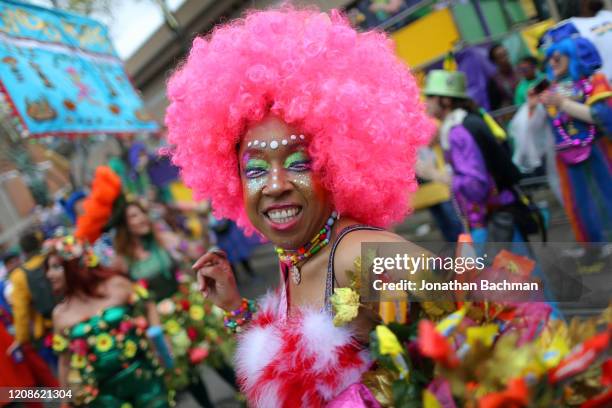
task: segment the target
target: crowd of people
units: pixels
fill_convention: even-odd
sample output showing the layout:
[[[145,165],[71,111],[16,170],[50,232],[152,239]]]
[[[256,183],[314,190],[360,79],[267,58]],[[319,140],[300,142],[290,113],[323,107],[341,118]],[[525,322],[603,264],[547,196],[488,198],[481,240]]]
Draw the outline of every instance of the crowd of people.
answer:
[[[499,136],[500,127],[467,95],[466,76],[461,71],[431,70],[421,90],[382,32],[357,33],[341,14],[285,7],[257,12],[215,29],[210,37],[195,39],[188,58],[169,79],[166,121],[169,153],[186,183],[207,205],[177,209],[166,189],[154,187],[146,171],[149,158],[145,144],[134,142],[124,158],[116,157],[97,170],[87,191],[76,191],[62,202],[65,216],[53,226],[26,231],[16,249],[5,251],[0,292],[0,363],[4,387],[38,386],[72,388],[76,393],[70,404],[97,407],[172,407],[177,393],[187,390],[202,407],[214,406],[199,368],[207,363],[253,407],[348,407],[412,406],[430,395],[439,406],[519,407],[546,403],[561,406],[577,395],[602,407],[611,400],[609,358],[597,373],[608,382],[589,383],[578,374],[596,366],[610,341],[610,315],[603,319],[604,330],[554,338],[564,323],[547,294],[545,303],[492,305],[445,301],[440,307],[412,302],[398,320],[408,331],[383,324],[378,302],[361,302],[358,293],[362,242],[408,244],[404,238],[384,229],[403,220],[409,210],[409,193],[417,189],[417,179],[448,185],[451,198],[433,211],[446,240],[457,242],[461,234],[469,234],[473,242],[513,242],[516,253],[528,254],[528,237],[546,228],[537,209],[519,187],[523,174],[549,163],[547,176],[558,179],[560,197],[579,242],[611,242],[612,184],[611,176],[612,88],[599,70],[603,57],[592,43],[561,24],[542,37],[541,56],[526,57],[513,67],[503,46],[492,45],[489,58],[498,67],[487,88],[494,108],[521,105],[508,128],[511,140]],[[257,301],[241,297],[235,273],[239,264],[251,280],[257,278],[248,260],[252,247],[265,239],[276,247],[281,285]],[[474,370],[470,363],[485,357],[504,365],[502,354],[518,346],[533,353],[500,374],[488,369]],[[443,154],[439,161],[419,152],[436,146]],[[575,374],[578,383],[572,395],[561,392]],[[581,348],[589,348],[589,362],[577,361]],[[385,272],[388,281],[403,279],[395,270]],[[413,243],[412,255],[428,252]]]

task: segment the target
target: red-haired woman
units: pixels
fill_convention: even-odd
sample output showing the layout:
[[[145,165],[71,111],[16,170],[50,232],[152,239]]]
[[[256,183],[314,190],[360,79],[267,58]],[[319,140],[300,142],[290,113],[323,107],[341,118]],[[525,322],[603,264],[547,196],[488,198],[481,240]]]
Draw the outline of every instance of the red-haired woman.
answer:
[[[136,407],[169,407],[168,393],[162,377],[163,371],[154,355],[154,351],[146,340],[145,331],[158,322],[154,305],[146,301],[146,291],[142,288],[136,288],[127,278],[100,266],[98,257],[88,245],[70,236],[50,239],[45,243],[46,257],[45,264],[46,274],[55,292],[63,294],[63,301],[53,310],[53,322],[54,330],[53,347],[60,357],[59,375],[61,387],[73,389],[76,404],[94,407],[119,407],[125,404]]]

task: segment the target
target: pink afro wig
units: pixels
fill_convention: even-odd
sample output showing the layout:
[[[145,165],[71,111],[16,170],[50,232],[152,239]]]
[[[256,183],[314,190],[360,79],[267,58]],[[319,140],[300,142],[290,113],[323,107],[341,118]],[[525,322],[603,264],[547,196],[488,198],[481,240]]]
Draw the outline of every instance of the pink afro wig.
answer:
[[[339,12],[333,10],[330,15],[311,9],[285,8],[250,12],[246,17],[215,28],[211,36],[195,39],[188,57],[168,81],[169,104],[165,120],[174,163],[180,167],[184,182],[194,190],[196,199],[210,199],[216,215],[234,220],[249,233],[254,232],[244,207],[236,147],[249,123],[254,123],[270,113],[299,128],[311,141],[309,147],[314,169],[331,195],[335,207],[340,214],[371,225],[384,227],[403,218],[409,210],[408,194],[416,189],[414,171],[417,149],[429,141],[434,127],[425,113],[415,81],[405,65],[394,53],[394,43],[381,32],[357,33]]]

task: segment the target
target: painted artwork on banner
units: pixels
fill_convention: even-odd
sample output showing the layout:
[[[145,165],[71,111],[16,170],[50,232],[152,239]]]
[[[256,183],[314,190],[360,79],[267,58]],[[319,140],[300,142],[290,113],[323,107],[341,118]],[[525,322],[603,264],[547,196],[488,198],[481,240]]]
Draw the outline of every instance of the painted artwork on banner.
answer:
[[[111,43],[105,26],[88,18],[8,0],[1,0],[0,5],[0,92],[5,111],[14,117],[17,128],[24,137],[33,136],[66,135],[100,133],[129,133],[158,130],[158,125],[147,115],[139,95],[132,85]]]

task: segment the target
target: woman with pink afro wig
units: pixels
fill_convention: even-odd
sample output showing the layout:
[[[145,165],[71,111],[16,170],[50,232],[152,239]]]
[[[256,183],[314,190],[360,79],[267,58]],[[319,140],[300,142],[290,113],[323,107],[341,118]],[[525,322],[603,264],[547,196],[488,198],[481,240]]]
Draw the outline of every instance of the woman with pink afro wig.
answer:
[[[199,199],[210,199],[216,216],[234,220],[249,233],[256,231],[276,245],[281,271],[281,287],[256,303],[240,297],[227,256],[214,248],[194,264],[203,294],[226,311],[226,327],[240,332],[236,357],[237,375],[251,407],[316,407],[343,402],[378,404],[359,380],[371,363],[367,352],[368,334],[378,320],[377,314],[363,307],[344,320],[331,305],[335,288],[351,287],[350,272],[361,253],[361,242],[405,242],[403,238],[381,229],[402,220],[409,210],[408,194],[416,189],[414,169],[417,149],[428,142],[433,129],[419,98],[419,89],[404,63],[394,53],[393,42],[380,32],[357,33],[339,12],[323,13],[313,9],[284,8],[249,13],[243,18],[215,28],[210,36],[196,39],[187,60],[174,73],[168,83],[169,106],[165,117],[174,163],[180,167],[183,179]],[[415,255],[424,251],[413,244]]]

